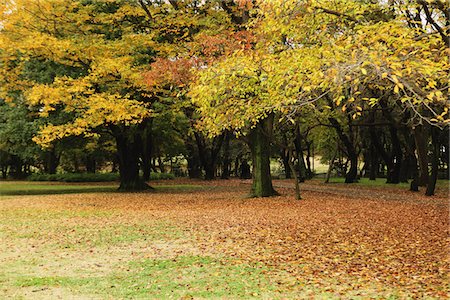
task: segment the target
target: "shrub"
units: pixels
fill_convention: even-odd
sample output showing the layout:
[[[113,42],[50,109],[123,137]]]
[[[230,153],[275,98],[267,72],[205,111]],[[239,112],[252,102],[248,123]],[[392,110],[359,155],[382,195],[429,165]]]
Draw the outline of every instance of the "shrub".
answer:
[[[33,181],[49,181],[70,182],[100,182],[115,181],[119,179],[119,175],[116,173],[64,173],[60,174],[33,174],[28,177],[28,180]]]
[[[63,173],[59,174],[34,174],[30,175],[27,179],[31,181],[47,181],[70,182],[101,182],[116,181],[120,179],[119,174],[115,173]],[[168,173],[151,173],[150,180],[166,180],[175,178],[174,174]]]

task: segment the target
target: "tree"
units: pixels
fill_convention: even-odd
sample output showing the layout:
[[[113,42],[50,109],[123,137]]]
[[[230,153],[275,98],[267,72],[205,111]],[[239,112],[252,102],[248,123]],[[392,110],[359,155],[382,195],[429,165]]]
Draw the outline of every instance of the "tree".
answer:
[[[121,179],[121,190],[138,190],[147,187],[139,176],[140,137],[138,133],[140,124],[150,116],[149,100],[145,95],[146,90],[141,77],[142,60],[145,64],[152,55],[152,40],[142,34],[146,29],[147,22],[145,13],[139,5],[126,1],[12,1],[6,3],[7,12],[3,14],[1,36],[1,56],[3,88],[1,96],[8,101],[16,94],[23,95],[28,104],[37,107],[39,116],[47,121],[33,140],[44,147],[49,147],[56,141],[68,136],[94,136],[108,131],[116,139],[119,156]],[[47,81],[38,80],[25,71],[29,62],[37,60],[47,62],[55,66],[60,66],[66,70],[77,70],[78,72],[55,73]],[[65,117],[54,124],[52,118],[56,113]]]

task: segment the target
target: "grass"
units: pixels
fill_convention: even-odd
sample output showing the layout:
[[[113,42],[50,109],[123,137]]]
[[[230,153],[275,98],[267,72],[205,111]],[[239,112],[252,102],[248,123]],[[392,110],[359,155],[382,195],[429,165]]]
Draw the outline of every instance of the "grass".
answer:
[[[369,178],[362,178],[355,184],[360,185],[372,187],[398,187],[404,189],[409,189],[410,185],[410,182],[406,183],[392,184],[387,184],[385,178],[378,178],[375,180],[369,180]],[[449,180],[438,180],[436,186],[439,188],[444,188],[449,187]],[[345,182],[345,178],[341,177],[331,177],[329,183],[343,183]],[[319,181],[323,182],[325,180],[323,179],[316,178],[312,179],[315,181]]]
[[[0,203],[0,299],[7,299],[181,299],[284,299],[299,298],[336,299],[340,298],[363,299],[395,299],[412,298],[408,287],[389,286],[354,274],[342,273],[338,276],[327,276],[325,272],[332,273],[336,265],[351,262],[370,263],[373,254],[358,253],[373,246],[364,239],[353,248],[347,243],[352,224],[345,221],[349,217],[374,208],[359,202],[332,201],[329,196],[321,200],[311,198],[301,203],[281,198],[241,201],[241,197],[248,187],[229,180],[234,185],[217,188],[205,185],[173,184],[155,185],[157,191],[148,193],[114,193],[84,194],[92,188],[115,190],[116,186],[100,185],[80,185],[15,182],[0,183],[0,191],[11,191]],[[407,208],[403,202],[400,210],[396,210],[395,217],[385,217],[377,224],[380,211],[391,211],[398,203],[382,203],[362,219],[370,218],[370,233],[384,226],[395,228],[398,216]],[[356,235],[367,237],[357,219],[353,219]],[[385,245],[383,249],[391,251],[397,247],[397,235],[394,243]],[[73,190],[74,185],[80,194],[64,195],[64,190]],[[322,233],[336,242],[329,244],[321,239]],[[346,261],[347,253],[363,254]],[[23,191],[28,189],[29,196],[19,193],[14,195],[14,190]],[[326,246],[335,252],[332,256],[326,256]],[[44,191],[50,192],[49,197],[35,196]],[[427,213],[427,224],[436,220]],[[421,207],[413,205],[414,216]],[[411,245],[401,240],[401,248]],[[287,260],[292,256],[299,256],[298,260]],[[415,270],[407,280],[414,280]],[[378,247],[385,239],[374,244]],[[430,263],[437,263],[430,258]],[[443,249],[437,246],[432,249]]]
[[[0,196],[27,195],[37,195],[60,194],[87,193],[102,192],[113,192],[118,188],[114,185],[66,185],[62,184],[40,183],[39,184],[31,182],[22,181],[20,182],[17,181],[13,182],[0,182]]]
[[[56,287],[71,290],[74,294],[87,295],[95,295],[101,298],[136,299],[168,299],[173,298],[177,299],[204,298],[257,298],[269,294],[273,295],[276,290],[276,284],[267,276],[268,268],[258,264],[252,265],[230,259],[220,259],[204,256],[182,256],[172,259],[149,259],[132,261],[127,264],[125,270],[118,267],[110,275],[85,278],[65,276],[20,276],[14,279],[13,285],[18,288],[31,287],[35,289]]]
[[[42,195],[65,194],[94,193],[108,193],[117,192],[118,185],[108,184],[95,185],[89,184],[80,184],[48,183],[41,183],[22,181],[15,181],[11,182],[0,182],[0,197],[5,196],[32,195]],[[205,189],[209,189],[211,188],[200,185],[178,184],[173,185],[158,185],[154,186],[156,191],[167,192],[177,191],[178,192],[188,192],[194,190]]]

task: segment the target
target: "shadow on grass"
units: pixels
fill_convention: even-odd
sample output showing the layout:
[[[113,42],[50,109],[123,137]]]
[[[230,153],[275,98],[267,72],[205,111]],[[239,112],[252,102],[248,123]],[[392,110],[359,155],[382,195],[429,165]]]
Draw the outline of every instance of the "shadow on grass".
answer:
[[[118,185],[99,186],[91,185],[69,185],[59,184],[55,185],[49,184],[27,184],[25,181],[20,183],[0,183],[0,197],[5,196],[41,195],[73,194],[90,193],[126,193],[128,192],[118,191]],[[186,193],[203,190],[210,190],[210,187],[199,185],[155,185],[153,190],[144,191],[140,193]]]

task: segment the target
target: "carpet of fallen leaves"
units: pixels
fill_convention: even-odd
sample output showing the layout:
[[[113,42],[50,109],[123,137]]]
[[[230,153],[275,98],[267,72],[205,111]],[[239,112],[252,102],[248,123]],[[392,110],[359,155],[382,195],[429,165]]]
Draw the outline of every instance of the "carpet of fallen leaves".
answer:
[[[205,186],[191,191],[163,189],[156,192],[123,194],[111,193],[35,196],[16,197],[13,201],[3,200],[2,209],[26,208],[42,210],[105,211],[114,212],[114,222],[123,224],[132,223],[138,220],[168,220],[186,231],[200,253],[224,255],[252,263],[259,263],[269,267],[269,276],[273,276],[282,288],[294,290],[307,286],[339,296],[352,295],[364,297],[369,289],[372,295],[389,296],[394,290],[399,298],[447,298],[449,263],[449,214],[448,191],[439,191],[437,196],[429,197],[396,188],[380,187],[360,187],[340,185],[302,184],[302,201],[295,200],[291,181],[276,181],[275,185],[282,196],[261,199],[246,197],[250,185],[248,181],[229,180],[208,182],[196,181],[174,181],[173,184],[192,184]]]

